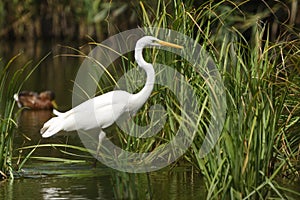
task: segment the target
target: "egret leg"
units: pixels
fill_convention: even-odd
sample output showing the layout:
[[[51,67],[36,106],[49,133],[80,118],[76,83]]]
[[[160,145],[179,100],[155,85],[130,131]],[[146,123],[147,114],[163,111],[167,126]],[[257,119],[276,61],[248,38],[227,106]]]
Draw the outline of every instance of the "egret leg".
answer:
[[[102,144],[103,139],[106,137],[106,133],[102,130],[101,130],[98,136],[99,140],[98,139],[98,144],[96,154],[96,160],[94,164],[96,167],[96,163],[97,161],[99,156],[100,148]]]

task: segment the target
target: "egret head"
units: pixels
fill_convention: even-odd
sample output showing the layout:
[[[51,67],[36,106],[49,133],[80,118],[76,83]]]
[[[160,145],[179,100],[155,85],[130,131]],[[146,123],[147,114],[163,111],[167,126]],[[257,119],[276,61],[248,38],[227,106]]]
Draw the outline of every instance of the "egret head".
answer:
[[[152,65],[146,62],[143,57],[142,52],[142,51],[145,46],[167,46],[175,48],[179,48],[182,49],[183,47],[179,45],[178,45],[163,41],[151,36],[145,36],[143,37],[137,41],[135,49],[135,57],[136,61],[140,67],[141,67],[145,69],[147,68],[145,67],[150,65],[152,68]]]
[[[156,38],[152,36],[145,36],[139,40],[138,41],[136,45],[136,47],[140,47],[142,48],[146,46],[167,46],[175,48],[179,48],[181,49],[184,47],[176,44],[175,44],[163,41]]]

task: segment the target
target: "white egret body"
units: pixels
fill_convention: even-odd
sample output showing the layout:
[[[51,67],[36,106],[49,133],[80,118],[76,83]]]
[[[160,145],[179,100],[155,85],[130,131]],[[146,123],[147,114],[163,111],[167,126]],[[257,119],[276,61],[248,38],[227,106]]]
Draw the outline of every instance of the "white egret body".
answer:
[[[152,65],[144,60],[142,53],[144,47],[149,46],[168,46],[176,48],[184,48],[181,46],[163,41],[151,36],[145,36],[137,41],[135,49],[135,58],[138,65],[145,70],[147,78],[145,85],[141,91],[135,94],[133,94],[120,90],[112,91],[85,101],[72,109],[64,113],[54,112],[57,116],[52,118],[46,122],[41,130],[42,137],[47,138],[61,131],[87,130],[96,128],[100,128],[99,139],[99,144],[105,136],[105,133],[102,129],[109,127],[125,112],[135,113],[139,109],[140,109],[149,97],[153,88],[155,80],[155,72]],[[90,116],[91,114],[91,109],[93,107],[96,120],[92,120]]]

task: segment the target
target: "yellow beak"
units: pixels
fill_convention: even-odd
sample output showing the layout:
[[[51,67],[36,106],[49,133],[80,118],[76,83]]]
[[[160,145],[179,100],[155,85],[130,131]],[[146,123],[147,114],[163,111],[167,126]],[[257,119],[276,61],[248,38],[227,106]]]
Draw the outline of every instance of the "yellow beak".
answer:
[[[163,41],[158,41],[159,44],[163,46],[167,46],[175,48],[183,49],[183,46],[182,46],[175,44]]]
[[[52,100],[51,102],[52,104],[54,109],[57,109],[58,108],[57,104],[55,100]]]

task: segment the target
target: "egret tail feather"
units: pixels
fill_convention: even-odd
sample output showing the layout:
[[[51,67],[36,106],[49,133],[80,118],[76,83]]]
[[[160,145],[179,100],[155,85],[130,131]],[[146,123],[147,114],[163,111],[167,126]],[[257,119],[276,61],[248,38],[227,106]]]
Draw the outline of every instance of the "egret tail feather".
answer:
[[[53,114],[57,116],[59,116],[63,114],[64,113],[57,111],[59,110],[53,109]]]
[[[40,132],[41,133],[43,138],[47,138],[57,133],[63,129],[63,124],[62,120],[58,117],[53,117],[53,118],[46,122]]]

